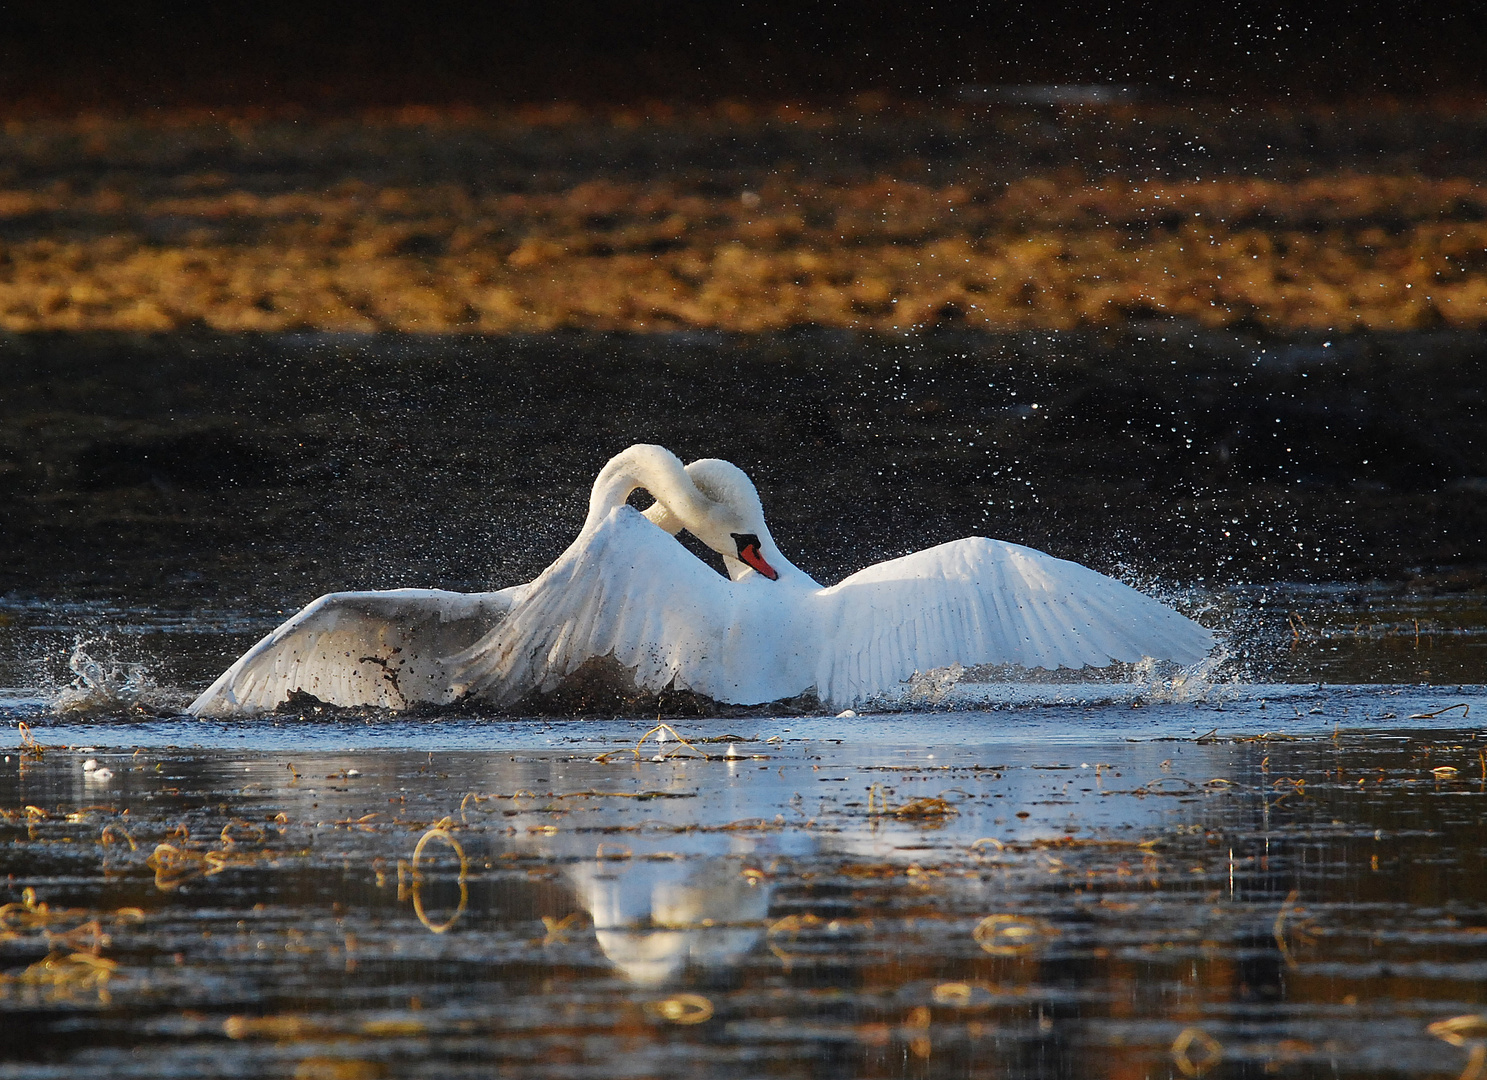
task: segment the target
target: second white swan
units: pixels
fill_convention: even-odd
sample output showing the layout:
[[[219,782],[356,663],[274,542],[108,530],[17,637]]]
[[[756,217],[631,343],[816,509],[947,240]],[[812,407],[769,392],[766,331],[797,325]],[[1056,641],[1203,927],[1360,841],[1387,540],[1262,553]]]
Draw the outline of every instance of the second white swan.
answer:
[[[414,589],[330,594],[315,601],[255,645],[189,706],[193,715],[220,716],[268,711],[305,694],[326,704],[401,707],[471,700],[509,706],[535,691],[550,691],[590,660],[610,658],[632,673],[637,690],[687,689],[724,703],[761,704],[814,691],[825,706],[848,706],[898,687],[913,674],[952,665],[1015,664],[1033,668],[1099,666],[1151,657],[1191,664],[1206,655],[1214,640],[1207,629],[1113,578],[1026,547],[976,536],[871,566],[825,588],[785,559],[768,531],[757,491],[742,470],[720,459],[703,459],[686,466],[661,446],[636,445],[609,460],[595,481],[586,524],[569,548],[533,582],[497,592],[469,594]],[[722,557],[730,576],[725,579],[675,540],[683,528]],[[656,500],[643,514],[626,503],[639,487]]]

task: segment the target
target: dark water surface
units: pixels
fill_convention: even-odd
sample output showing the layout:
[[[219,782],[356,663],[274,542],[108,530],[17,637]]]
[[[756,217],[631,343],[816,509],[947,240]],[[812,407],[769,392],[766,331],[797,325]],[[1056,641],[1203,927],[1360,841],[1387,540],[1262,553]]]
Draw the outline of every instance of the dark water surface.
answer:
[[[661,442],[685,459],[719,455],[754,477],[780,546],[807,571],[831,579],[875,561],[975,532],[1027,544],[1107,570],[1179,584],[1382,582],[1458,592],[1487,584],[1487,335],[1459,332],[1269,339],[1156,324],[1116,333],[976,333],[948,331],[898,339],[819,332],[745,338],[720,335],[568,335],[507,339],[391,336],[149,337],[14,337],[1,339],[0,452],[0,593],[23,599],[133,601],[151,610],[293,608],[324,590],[418,584],[465,588],[530,580],[577,532],[597,468],[629,443]]]
[[[200,725],[208,749],[167,748],[146,728],[94,725],[95,746],[10,755],[0,769],[4,871],[0,1076],[548,1076],[1445,1076],[1460,1072],[1476,1043],[1433,1036],[1427,1025],[1482,1011],[1487,976],[1486,769],[1479,730],[1406,715],[1459,700],[1451,692],[1293,689],[1268,702],[1097,712],[1070,707],[876,721],[813,719],[678,722],[688,742],[644,740],[646,724],[495,724],[311,725],[304,746],[294,724]],[[1476,710],[1487,705],[1480,686],[1460,697]]]

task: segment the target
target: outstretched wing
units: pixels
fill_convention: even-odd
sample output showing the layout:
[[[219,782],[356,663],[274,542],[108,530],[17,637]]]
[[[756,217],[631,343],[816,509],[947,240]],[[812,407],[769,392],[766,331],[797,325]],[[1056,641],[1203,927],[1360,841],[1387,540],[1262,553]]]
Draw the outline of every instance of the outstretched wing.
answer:
[[[198,716],[227,716],[270,711],[299,691],[336,706],[368,705],[400,710],[418,702],[449,701],[447,674],[440,660],[463,650],[486,634],[509,610],[526,586],[496,592],[471,594],[421,589],[335,593],[320,597],[261,640],[191,704],[189,711]]]
[[[1210,631],[1130,587],[1082,566],[1022,546],[983,538],[966,538],[868,568],[819,594],[821,647],[815,682],[822,699],[844,704],[888,690],[915,673],[953,664],[1017,664],[1030,668],[1099,666],[1151,656],[1191,664],[1207,654],[1213,640]]]
[[[634,670],[637,688],[655,691],[673,685],[728,702],[765,702],[799,692],[805,685],[782,690],[791,677],[768,659],[776,652],[775,642],[760,640],[771,623],[759,607],[781,602],[756,586],[773,582],[728,581],[632,508],[618,507],[594,530],[585,533],[530,586],[530,591],[510,617],[464,655],[451,660],[453,692],[510,704],[535,690],[550,690],[590,659],[612,656],[622,668]]]

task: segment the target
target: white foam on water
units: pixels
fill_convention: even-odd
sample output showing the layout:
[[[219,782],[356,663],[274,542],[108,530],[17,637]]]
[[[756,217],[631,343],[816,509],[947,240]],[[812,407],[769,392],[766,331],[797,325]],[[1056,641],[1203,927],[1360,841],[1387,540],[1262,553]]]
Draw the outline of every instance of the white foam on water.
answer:
[[[878,696],[871,704],[880,709],[964,709],[1008,707],[1021,704],[1102,705],[1139,702],[1153,704],[1222,704],[1246,695],[1252,688],[1263,684],[1242,681],[1227,647],[1221,643],[1209,657],[1187,668],[1149,658],[1135,664],[1077,671],[1030,671],[1014,667],[967,669],[958,664],[913,675],[900,691]]]

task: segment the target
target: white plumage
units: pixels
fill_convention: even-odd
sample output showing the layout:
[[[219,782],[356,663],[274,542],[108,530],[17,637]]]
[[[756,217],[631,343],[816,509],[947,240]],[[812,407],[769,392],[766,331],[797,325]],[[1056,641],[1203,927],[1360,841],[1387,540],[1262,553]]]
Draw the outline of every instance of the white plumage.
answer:
[[[401,710],[415,703],[448,701],[448,677],[442,660],[476,642],[499,623],[525,588],[517,587],[498,592],[469,594],[423,589],[333,593],[318,598],[258,642],[192,703],[189,711],[196,715],[219,716],[270,711],[299,693],[340,706],[366,705]]]
[[[1212,647],[1211,632],[1154,600],[1093,570],[1017,545],[973,536],[872,566],[826,589],[786,560],[769,535],[757,493],[741,469],[712,458],[685,466],[661,447],[635,445],[610,461],[596,480],[586,524],[570,547],[532,583],[495,593],[464,594],[427,590],[333,594],[319,599],[258,643],[190,706],[200,716],[272,710],[300,690],[330,704],[404,708],[418,702],[446,704],[465,699],[511,705],[534,691],[550,691],[588,661],[608,657],[633,674],[637,690],[688,689],[722,702],[757,705],[815,690],[822,702],[843,707],[893,689],[915,673],[951,665],[1018,664],[1031,668],[1098,666],[1150,656],[1193,664]],[[682,528],[722,555],[731,577],[723,578],[674,540]],[[643,513],[625,504],[635,488],[645,488],[657,502]]]

